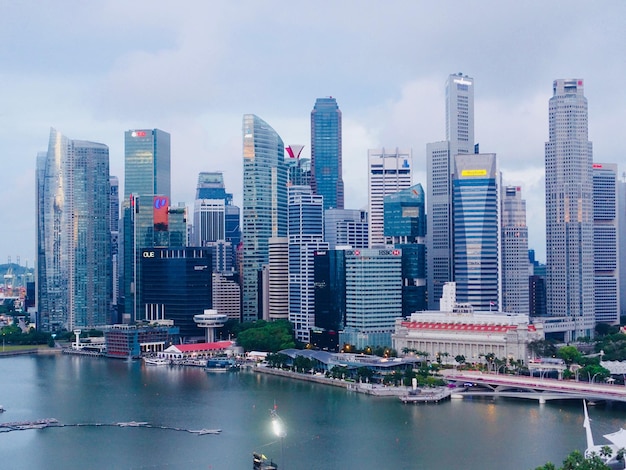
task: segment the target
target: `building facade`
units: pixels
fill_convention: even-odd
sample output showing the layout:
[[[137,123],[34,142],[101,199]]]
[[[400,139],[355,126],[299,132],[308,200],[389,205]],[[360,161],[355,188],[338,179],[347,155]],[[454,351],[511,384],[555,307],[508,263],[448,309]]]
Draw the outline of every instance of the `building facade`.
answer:
[[[324,209],[334,208],[339,209],[344,209],[344,185],[342,175],[342,115],[335,98],[329,97],[325,98],[318,98],[311,113],[311,186],[314,194],[323,196]]]
[[[248,114],[243,116],[243,226],[242,321],[253,321],[257,319],[261,310],[259,290],[259,273],[269,261],[268,242],[271,237],[287,237],[287,167],[284,161],[284,144],[279,135],[265,121],[254,115]]]
[[[412,151],[397,149],[391,151],[384,149],[368,149],[368,203],[369,225],[369,248],[385,246],[384,225],[384,197],[410,187],[412,183]]]
[[[51,128],[48,153],[39,153],[37,160],[37,295],[38,329],[53,332],[63,329],[71,330],[76,327],[92,327],[105,325],[110,321],[112,298],[111,201],[109,171],[109,149],[103,144],[69,139]]]
[[[546,283],[547,291],[547,316],[564,318],[564,325],[575,325],[572,330],[569,326],[563,330],[564,341],[571,341],[581,337],[593,336],[595,323],[593,207],[592,145],[588,138],[588,124],[587,101],[584,95],[583,79],[556,79],[553,84],[553,95],[549,101],[549,140],[545,145],[546,237],[547,271]]]
[[[619,244],[618,237],[619,225],[617,175],[617,164],[593,163],[593,204],[594,224],[593,228],[594,250],[594,269],[595,321],[616,325],[620,322],[619,268]]]
[[[368,248],[369,244],[368,240],[369,232],[368,216],[367,211],[352,209],[327,209],[324,213],[324,239],[329,245],[329,249],[334,249],[338,246],[349,246],[353,248]]]
[[[502,267],[502,311],[529,315],[529,272],[528,249],[528,228],[526,224],[526,203],[521,197],[521,188],[516,186],[506,186],[502,192],[502,218],[501,241],[502,253],[501,257]]]
[[[267,308],[268,312],[267,319],[273,321],[281,319],[288,320],[289,316],[289,239],[286,237],[276,237],[269,240],[268,288]]]
[[[159,220],[155,220],[155,213],[163,215],[169,207],[171,192],[170,182],[171,176],[170,134],[158,129],[137,129],[125,131],[125,177],[123,207],[123,241],[122,286],[124,294],[124,305],[123,322],[133,322],[139,319],[140,303],[137,286],[141,283],[139,266],[141,249],[155,246],[155,240],[165,228]]]
[[[472,305],[475,310],[498,311],[501,305],[500,254],[500,196],[501,178],[495,154],[459,154],[454,157],[453,191],[452,196],[453,206],[454,272],[458,302]]]

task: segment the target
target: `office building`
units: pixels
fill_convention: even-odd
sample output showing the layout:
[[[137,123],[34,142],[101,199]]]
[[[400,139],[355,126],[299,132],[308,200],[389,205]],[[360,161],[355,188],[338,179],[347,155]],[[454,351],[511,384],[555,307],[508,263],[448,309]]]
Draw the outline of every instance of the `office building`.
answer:
[[[227,315],[229,320],[240,321],[241,311],[241,290],[239,282],[239,275],[236,273],[216,273],[214,272],[212,276],[212,301],[213,309],[218,311],[219,313]]]
[[[289,239],[286,237],[269,238],[268,290],[267,308],[268,314],[268,320],[273,321],[281,319],[289,320]]]
[[[257,319],[261,310],[259,291],[259,273],[269,260],[268,242],[271,237],[287,237],[287,168],[284,161],[284,144],[279,135],[264,121],[255,115],[249,114],[243,116],[243,269],[242,276],[243,286],[242,321],[253,321]]]
[[[354,209],[327,209],[324,213],[324,239],[329,245],[329,249],[334,249],[338,246],[349,246],[353,248],[368,248],[369,244],[369,228],[367,211]]]
[[[412,173],[412,150],[402,150],[397,148],[391,151],[384,149],[368,149],[368,203],[369,225],[369,248],[385,246],[384,227],[384,197],[397,192],[411,187]]]
[[[618,217],[618,229],[619,273],[626,273],[626,180],[626,174],[623,172],[621,180],[619,180],[617,184],[618,190],[618,214],[622,215]],[[620,313],[620,317],[626,316],[626,275],[622,274],[619,278],[619,285]]]
[[[311,113],[311,186],[314,194],[323,196],[324,209],[335,208],[344,209],[344,185],[342,177],[342,115],[335,98],[328,97],[326,98],[318,98]]]
[[[470,304],[475,310],[498,311],[501,305],[500,256],[500,196],[501,178],[495,154],[459,154],[454,157],[454,174],[452,183],[454,258],[454,273],[457,301],[463,304]]]
[[[310,331],[314,326],[315,322],[314,305],[314,253],[319,250],[328,249],[328,244],[323,239],[324,224],[323,217],[324,212],[322,196],[312,194],[310,186],[291,186],[289,190],[288,217],[289,286],[288,292],[289,304],[289,319],[294,327],[294,333],[297,340],[307,344],[310,340]]]
[[[526,224],[526,203],[521,197],[521,188],[516,186],[506,186],[502,192],[502,217],[501,242],[502,302],[502,311],[512,313],[529,314],[529,271],[528,248],[528,228]]]
[[[139,319],[140,303],[138,288],[141,273],[139,267],[141,249],[155,246],[155,238],[166,228],[162,219],[166,218],[170,199],[170,164],[170,134],[158,129],[138,129],[125,131],[125,177],[123,207],[123,274],[124,309],[123,322],[132,322]]]
[[[110,213],[111,247],[112,279],[112,289],[111,312],[110,323],[114,324],[120,322],[118,306],[120,295],[120,264],[121,264],[119,252],[120,241],[119,238],[120,233],[119,228],[120,216],[119,179],[115,176],[110,176]]]
[[[304,146],[302,145],[291,145],[285,148],[288,155],[285,159],[286,164],[288,167],[288,186],[311,186],[311,160],[307,158],[301,158],[301,153]]]
[[[39,153],[37,159],[37,283],[36,288],[37,296],[38,328],[44,331],[56,332],[65,329],[70,331],[75,328],[102,326],[110,322],[112,294],[111,204],[111,191],[109,171],[109,148],[104,144],[68,139],[55,129],[51,129],[47,153]]]
[[[345,327],[346,298],[345,257],[347,248],[342,249],[320,250],[314,253],[314,293],[315,327],[311,334],[311,341],[316,348],[337,351],[339,344],[339,332]]]
[[[426,210],[428,223],[427,244],[427,285],[429,308],[436,311],[439,307],[439,300],[442,296],[444,283],[454,280],[452,217],[452,194],[451,177],[453,169],[453,157],[458,154],[474,153],[474,80],[462,74],[451,74],[446,83],[446,140],[427,144],[427,206]]]
[[[427,309],[426,294],[426,254],[425,245],[426,227],[425,204],[424,192],[420,183],[409,188],[384,197],[384,233],[387,245],[391,245],[402,250],[402,315],[407,316],[415,312]]]
[[[593,205],[594,223],[593,228],[594,250],[594,271],[595,319],[597,323],[619,324],[620,316],[619,271],[619,257],[618,234],[619,226],[618,203],[617,174],[617,165],[606,163],[593,163]]]
[[[588,139],[587,100],[584,95],[583,79],[558,79],[553,82],[553,95],[549,101],[549,140],[545,146],[546,233],[547,275],[547,315],[563,319],[563,341],[573,341],[580,337],[593,337],[595,321],[594,272],[592,146]]]
[[[140,296],[142,302],[140,318],[150,322],[157,322],[163,320],[172,320],[175,326],[180,327],[180,335],[186,339],[204,337],[204,331],[197,326],[193,319],[194,315],[202,314],[204,310],[212,308],[212,275],[210,254],[208,248],[198,247],[184,247],[166,248],[145,248],[141,250],[141,258],[140,267],[141,271]]]
[[[349,344],[361,349],[380,346],[391,347],[391,335],[394,331],[396,318],[402,317],[402,251],[398,249],[364,249],[362,250],[345,250],[345,295],[346,299],[345,316],[345,325],[339,336],[339,345]]]

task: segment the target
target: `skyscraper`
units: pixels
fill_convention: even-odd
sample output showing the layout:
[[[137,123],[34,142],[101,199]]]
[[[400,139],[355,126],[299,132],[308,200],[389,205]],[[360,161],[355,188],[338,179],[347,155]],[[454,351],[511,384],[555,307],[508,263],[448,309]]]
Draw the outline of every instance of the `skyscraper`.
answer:
[[[119,253],[119,224],[120,218],[119,209],[120,205],[119,192],[119,179],[115,176],[110,176],[110,210],[111,240],[112,272],[112,303],[111,324],[119,323],[118,312],[118,303],[120,295],[120,282],[119,275],[121,263]]]
[[[342,115],[335,98],[328,97],[326,98],[318,98],[311,113],[311,184],[314,194],[323,196],[324,209],[333,208],[344,209],[344,185],[342,177]]]
[[[109,151],[106,145],[85,141],[71,140],[51,128],[48,151],[37,156],[37,203],[38,207],[37,226],[37,293],[38,327],[45,331],[71,330],[76,327],[94,327],[109,323],[112,296],[111,221],[109,167]]]
[[[254,115],[248,114],[243,116],[243,274],[243,292],[242,321],[253,321],[257,319],[260,311],[258,286],[259,288],[258,276],[262,267],[268,263],[268,240],[272,237],[287,237],[287,168],[284,161],[284,144],[279,135],[265,121]]]
[[[619,324],[620,316],[619,271],[618,225],[619,219],[618,212],[617,165],[608,163],[593,163],[593,170],[594,260],[595,277],[594,284],[596,322],[601,322],[611,324]]]
[[[384,231],[384,197],[394,193],[411,187],[412,175],[412,151],[395,148],[395,152],[384,149],[368,149],[368,191],[369,233],[369,247],[384,246],[385,242]]]
[[[583,79],[558,79],[553,82],[553,95],[549,101],[549,140],[545,145],[547,276],[547,312],[549,316],[559,317],[571,321],[563,329],[565,342],[581,337],[593,336],[595,322],[594,275],[592,146],[588,139],[587,101],[584,95]]]
[[[338,246],[349,246],[353,248],[368,248],[369,244],[368,240],[369,232],[368,216],[367,211],[355,209],[327,209],[324,214],[324,240],[329,244],[329,248],[333,250]]]
[[[495,154],[457,154],[454,158],[453,194],[452,192],[453,207],[454,273],[457,302],[471,305],[476,310],[498,310],[501,304],[500,259],[500,175]]]
[[[427,144],[427,206],[426,210],[428,223],[427,244],[427,285],[429,308],[438,311],[444,283],[454,280],[452,218],[452,195],[451,178],[454,156],[458,154],[469,154],[474,152],[474,82],[472,78],[459,73],[450,75],[446,83],[446,140]]]
[[[154,247],[158,234],[165,226],[157,224],[164,221],[155,220],[155,214],[167,217],[170,197],[170,159],[170,134],[157,129],[139,129],[125,131],[125,176],[123,210],[124,225],[123,244],[124,248],[123,269],[125,304],[124,313],[127,320],[132,322],[141,318],[140,313],[139,285],[140,281],[139,257],[142,248]]]
[[[310,331],[315,326],[314,301],[314,252],[328,249],[328,243],[323,241],[324,226],[323,217],[323,196],[313,195],[309,186],[291,186],[289,190],[288,220],[289,282],[288,296],[289,300],[289,319],[294,327],[294,332],[297,340],[306,343],[310,342]]]
[[[528,228],[526,224],[526,203],[521,197],[521,187],[507,186],[502,193],[502,224],[501,235],[502,239],[501,246],[502,250],[501,261],[502,283],[502,311],[523,314],[529,314],[529,272],[528,249]]]

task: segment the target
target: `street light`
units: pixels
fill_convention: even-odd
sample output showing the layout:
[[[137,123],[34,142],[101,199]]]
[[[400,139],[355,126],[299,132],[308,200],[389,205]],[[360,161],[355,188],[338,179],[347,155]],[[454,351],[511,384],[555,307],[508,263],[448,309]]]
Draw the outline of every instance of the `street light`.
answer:
[[[595,374],[594,374],[589,383],[593,384],[596,376],[602,374],[599,372]]]

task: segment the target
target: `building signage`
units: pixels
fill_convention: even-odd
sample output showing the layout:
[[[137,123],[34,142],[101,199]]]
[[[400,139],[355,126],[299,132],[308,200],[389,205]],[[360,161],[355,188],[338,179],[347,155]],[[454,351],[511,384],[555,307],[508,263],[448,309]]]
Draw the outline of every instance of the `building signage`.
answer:
[[[153,251],[144,251],[142,254],[143,257],[146,258],[154,258],[155,256],[155,252]]]
[[[146,131],[133,131],[131,134],[132,137],[146,137]]]
[[[461,171],[461,175],[462,177],[481,176],[487,176],[487,169],[466,169],[468,170],[463,170]]]

